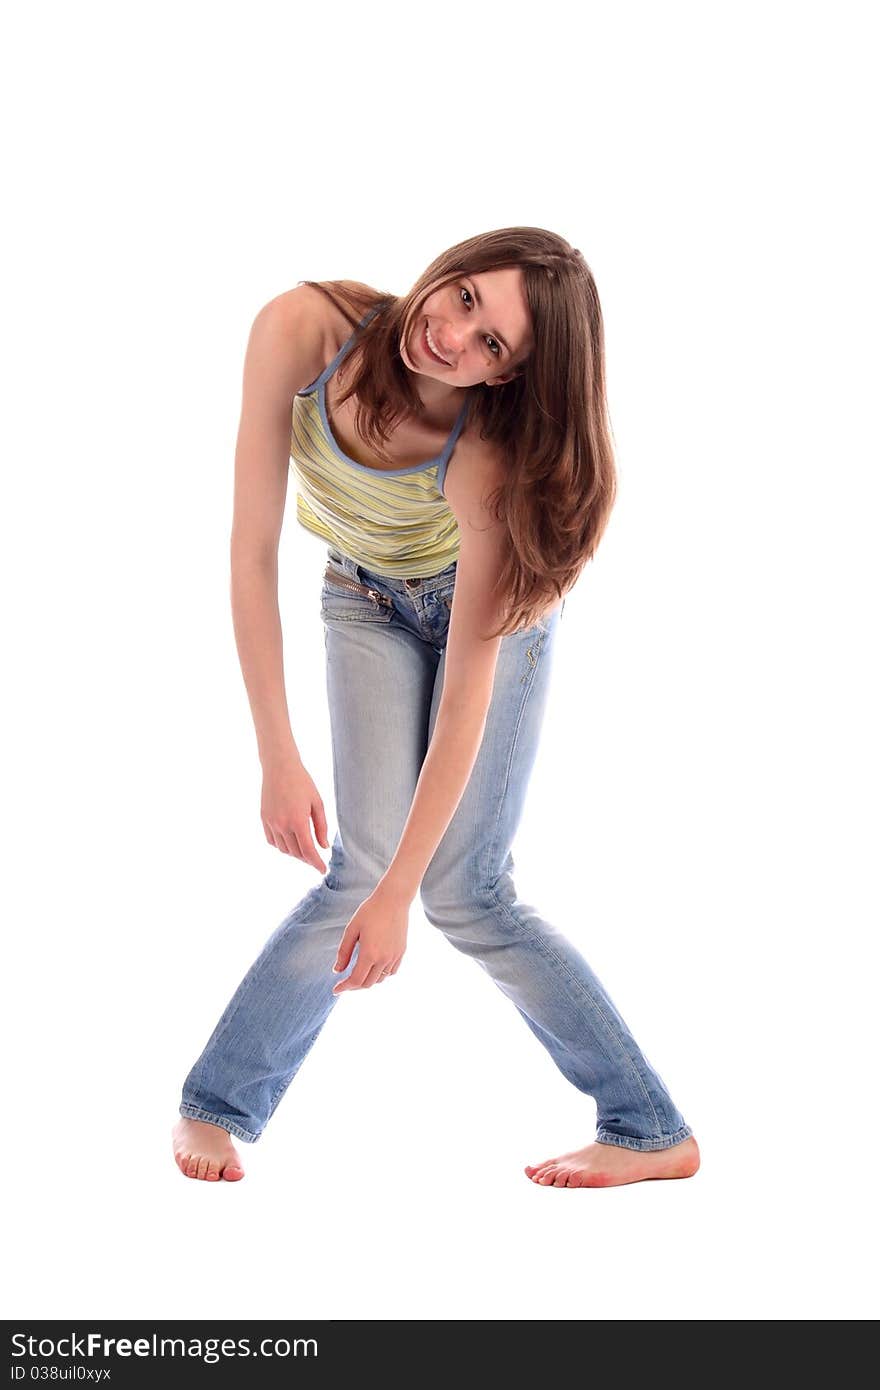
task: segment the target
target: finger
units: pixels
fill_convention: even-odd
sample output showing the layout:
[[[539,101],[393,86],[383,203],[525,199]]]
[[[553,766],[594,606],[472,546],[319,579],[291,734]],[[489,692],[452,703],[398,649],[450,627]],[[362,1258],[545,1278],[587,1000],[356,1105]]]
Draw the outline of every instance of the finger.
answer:
[[[350,975],[344,980],[337,984],[332,991],[335,994],[339,994],[347,990],[358,989],[364,987],[364,981],[370,972],[365,964],[359,961],[357,965]]]
[[[350,962],[353,949],[358,937],[357,929],[346,928],[339,945],[333,968],[334,972],[338,973],[345,970]]]
[[[283,853],[293,853],[288,844],[280,827],[271,825],[269,822],[263,821],[264,829],[268,843]]]
[[[301,851],[300,857],[306,862],[319,870],[322,874],[326,872],[326,868],[319,855],[313,841],[310,826],[306,826],[298,829],[297,836]]]
[[[376,963],[370,970],[364,981],[362,988],[369,988],[376,984],[380,983],[387,977],[382,973],[387,967],[381,963]]]
[[[325,848],[329,848],[326,817],[323,805],[320,801],[314,804],[311,809],[315,832],[318,842]]]
[[[275,826],[274,832],[278,848],[284,852],[303,861],[324,872],[324,867],[313,845],[309,831],[297,830],[290,826],[282,827]]]
[[[294,857],[299,857],[299,850],[297,841],[295,836],[289,829],[285,830],[276,826],[275,831],[277,846],[282,852]]]

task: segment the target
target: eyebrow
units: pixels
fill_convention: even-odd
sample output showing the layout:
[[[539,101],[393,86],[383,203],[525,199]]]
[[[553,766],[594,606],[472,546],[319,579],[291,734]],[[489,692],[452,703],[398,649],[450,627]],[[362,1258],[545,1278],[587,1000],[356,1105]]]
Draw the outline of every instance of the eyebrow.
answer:
[[[472,277],[471,282],[473,289],[474,296],[477,302],[478,307],[482,307],[483,302],[475,281]],[[494,336],[501,342],[509,356],[512,357],[513,355],[508,344],[500,334],[496,332],[491,336]]]

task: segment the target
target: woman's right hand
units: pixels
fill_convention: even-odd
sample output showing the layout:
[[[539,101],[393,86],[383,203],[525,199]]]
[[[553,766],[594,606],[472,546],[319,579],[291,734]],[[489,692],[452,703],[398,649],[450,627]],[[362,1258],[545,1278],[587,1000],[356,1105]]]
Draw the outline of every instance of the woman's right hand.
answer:
[[[314,782],[298,757],[264,764],[261,806],[261,816],[267,842],[282,851],[310,864],[324,874],[327,869],[321,860],[312,838],[312,821],[318,842],[325,848],[329,848],[326,818],[322,799]]]

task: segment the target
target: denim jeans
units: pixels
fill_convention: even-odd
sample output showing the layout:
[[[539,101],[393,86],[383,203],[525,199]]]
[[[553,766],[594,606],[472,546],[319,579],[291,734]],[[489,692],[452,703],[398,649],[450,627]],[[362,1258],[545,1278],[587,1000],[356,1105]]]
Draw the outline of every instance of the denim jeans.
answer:
[[[446,640],[457,564],[431,577],[406,579],[375,575],[330,546],[321,597],[338,828],[325,875],[278,925],[238,987],[183,1086],[180,1114],[217,1124],[245,1142],[257,1141],[341,996],[331,993],[340,978],[331,969],[340,939],[350,919],[387,869],[403,829],[432,732],[443,684]],[[425,916],[457,950],[478,963],[516,1008],[567,1080],[596,1103],[597,1141],[636,1150],[660,1150],[682,1142],[693,1133],[586,960],[562,932],[516,895],[511,851],[537,750],[561,611],[559,606],[532,628],[502,638],[482,743],[465,791],[421,882],[420,899]]]

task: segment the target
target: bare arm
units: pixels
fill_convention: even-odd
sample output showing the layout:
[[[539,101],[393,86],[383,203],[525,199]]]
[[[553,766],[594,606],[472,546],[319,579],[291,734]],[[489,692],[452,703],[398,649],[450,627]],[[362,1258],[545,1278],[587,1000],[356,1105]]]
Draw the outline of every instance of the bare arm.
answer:
[[[492,592],[509,539],[504,525],[495,521],[484,502],[501,478],[499,459],[485,455],[459,468],[447,486],[447,495],[460,526],[460,548],[447,646],[443,689],[433,735],[422,767],[408,817],[397,850],[381,882],[393,896],[411,902],[467,786],[482,740],[492,692],[501,638],[486,636],[500,619],[501,611]]]
[[[271,785],[268,796],[264,787],[263,818],[268,840],[279,848],[324,869],[309,837],[292,829],[291,819],[297,819],[300,831],[317,797],[319,838],[327,838],[318,792],[304,782],[302,765],[291,727],[284,679],[282,630],[278,600],[278,548],[288,487],[291,414],[294,395],[318,375],[324,365],[325,321],[316,302],[317,291],[302,285],[272,300],[259,311],[251,327],[244,365],[241,415],[235,454],[234,510],[231,537],[231,602],[236,645],[254,723],[260,760]]]

